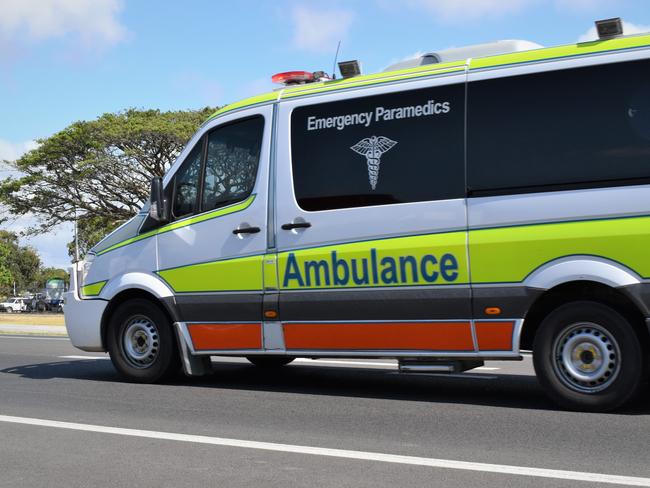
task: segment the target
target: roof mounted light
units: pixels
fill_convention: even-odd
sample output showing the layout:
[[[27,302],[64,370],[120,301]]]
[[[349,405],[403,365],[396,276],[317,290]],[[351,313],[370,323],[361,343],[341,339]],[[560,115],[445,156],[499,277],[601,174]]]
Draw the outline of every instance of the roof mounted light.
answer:
[[[324,71],[315,71],[314,73],[313,71],[314,80],[319,82],[322,81],[331,81],[332,79],[329,74],[328,74]]]
[[[596,21],[595,23],[598,35],[601,40],[609,39],[623,35],[623,26],[621,18],[617,17],[618,18],[605,19]]]
[[[286,72],[278,73],[272,76],[272,82],[287,85],[291,85],[308,83],[314,81],[314,75],[312,72],[304,71],[290,71]]]
[[[361,66],[359,60],[352,60],[350,61],[343,61],[338,63],[339,69],[343,78],[349,78],[361,75]]]

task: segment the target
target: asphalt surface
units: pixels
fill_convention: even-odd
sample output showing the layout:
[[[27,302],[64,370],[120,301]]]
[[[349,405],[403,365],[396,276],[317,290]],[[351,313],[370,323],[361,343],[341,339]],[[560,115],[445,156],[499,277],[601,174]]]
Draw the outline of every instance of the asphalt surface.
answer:
[[[358,364],[300,361],[278,370],[261,370],[241,361],[214,359],[215,375],[192,379],[181,376],[163,385],[141,385],[122,382],[105,355],[79,352],[64,338],[0,336],[0,487],[175,486],[279,487],[296,486],[335,487],[425,486],[492,487],[615,486],[611,484],[567,480],[562,473],[573,470],[586,475],[614,475],[645,478],[650,486],[650,394],[615,414],[590,414],[560,411],[544,395],[532,373],[530,357],[516,363],[491,362],[465,376],[398,375],[389,361],[365,360]],[[549,478],[494,472],[479,466],[477,471],[322,455],[306,448],[326,448],[444,460],[560,470]],[[304,452],[288,452],[283,446],[276,451],[257,446],[222,445],[225,439],[306,447]],[[212,445],[186,439],[154,438],[149,431],[205,436]],[[135,434],[91,431],[98,426],[138,430]],[[67,428],[37,424],[46,421],[74,422],[81,427]],[[19,417],[28,423],[14,423],[8,416]]]

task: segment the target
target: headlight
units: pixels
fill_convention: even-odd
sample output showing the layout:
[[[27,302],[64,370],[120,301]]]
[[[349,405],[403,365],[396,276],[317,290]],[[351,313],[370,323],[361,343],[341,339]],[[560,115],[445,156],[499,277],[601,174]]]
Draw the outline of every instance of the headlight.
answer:
[[[85,281],[93,261],[94,261],[95,255],[94,253],[88,253],[80,263],[78,268],[79,272],[79,284],[80,288],[84,286]]]

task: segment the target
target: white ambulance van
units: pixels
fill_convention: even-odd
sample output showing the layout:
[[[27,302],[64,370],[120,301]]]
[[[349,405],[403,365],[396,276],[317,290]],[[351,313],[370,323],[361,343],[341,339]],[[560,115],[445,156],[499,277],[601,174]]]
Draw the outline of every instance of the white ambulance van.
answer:
[[[551,48],[506,41],[473,48],[432,53],[394,71],[329,80],[303,72],[281,74],[285,88],[222,108],[197,131],[164,179],[153,179],[150,205],[95,246],[74,268],[64,314],[72,344],[86,351],[108,351],[116,368],[130,380],[155,383],[183,367],[188,376],[208,373],[211,356],[240,356],[261,367],[284,366],[297,357],[393,358],[399,361],[401,372],[460,372],[482,365],[485,360],[521,360],[523,351],[532,350],[538,380],[553,399],[565,408],[602,411],[617,408],[638,393],[648,378],[650,307],[650,35],[625,36]]]

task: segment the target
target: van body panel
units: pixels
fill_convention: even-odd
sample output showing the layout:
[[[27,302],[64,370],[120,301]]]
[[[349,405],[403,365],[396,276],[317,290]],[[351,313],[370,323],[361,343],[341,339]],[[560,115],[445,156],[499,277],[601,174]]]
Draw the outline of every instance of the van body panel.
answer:
[[[281,317],[288,349],[326,351],[400,349],[396,346],[388,347],[393,333],[401,334],[404,350],[446,350],[447,339],[463,343],[461,350],[474,351],[467,252],[466,201],[462,198],[464,85],[465,71],[459,74],[410,83],[408,87],[390,86],[367,88],[362,95],[354,92],[321,95],[295,101],[283,101],[279,107],[276,209],[276,230]],[[396,178],[401,178],[405,187],[412,181],[426,177],[409,169],[409,149],[419,146],[426,149],[426,158],[434,164],[457,167],[461,197],[391,203],[372,204],[375,198],[382,200]],[[331,166],[331,171],[340,171],[331,184],[349,187],[351,196],[341,203],[329,197],[309,198],[301,205],[301,181],[310,177],[310,169],[305,169],[297,180],[296,165],[314,163],[322,165],[342,161]],[[435,105],[441,113],[428,115],[427,127],[451,125],[445,129],[454,135],[440,139],[430,132],[412,135],[402,123],[408,112],[400,106],[422,107]],[[378,175],[373,175],[373,155],[363,152],[357,156],[355,143],[373,138],[393,141],[378,165]],[[320,129],[328,139],[322,147],[306,141],[305,149],[297,150],[295,137],[308,138]],[[288,230],[281,226],[307,222],[311,227]],[[467,321],[447,329],[444,319],[457,320],[463,318]],[[431,339],[415,346],[423,329]],[[396,119],[381,117],[390,110],[397,115]],[[329,167],[317,166],[315,170],[327,175]],[[456,330],[466,338],[451,338]],[[411,325],[419,321],[433,320],[425,325]],[[355,196],[355,185],[365,196]],[[327,192],[315,183],[315,191]],[[340,127],[332,127],[332,120],[338,121]],[[355,100],[354,107],[348,106],[348,100]],[[451,110],[443,113],[445,102]]]
[[[316,357],[376,357],[420,359],[519,359],[519,340],[527,313],[545,291],[572,281],[593,281],[622,291],[649,317],[650,176],[635,174],[634,158],[645,150],[644,97],[631,92],[612,113],[607,89],[650,62],[650,35],[514,53],[341,80],[290,87],[222,108],[197,131],[163,180],[168,196],[187,160],[201,148],[206,159],[209,133],[260,116],[265,122],[253,191],[236,201],[210,210],[196,210],[148,232],[135,231],[140,215],[96,246],[94,259],[66,315],[73,344],[92,350],[99,347],[94,329],[82,331],[79,317],[86,302],[92,318],[121,290],[144,289],[173,307],[184,355],[282,355]],[[524,90],[509,89],[497,96],[486,96],[490,84],[527,82],[548,74]],[[584,124],[570,123],[570,118],[602,103],[603,116],[593,113]],[[557,117],[550,117],[538,131],[525,124],[538,120],[555,101]],[[556,101],[541,98],[554,78],[574,81],[547,91],[557,94]],[[596,72],[600,67],[609,72],[576,84],[576,70]],[[508,182],[526,174],[529,170],[534,184],[515,185]],[[583,169],[562,181],[562,172],[574,162]],[[584,133],[602,150],[585,153]],[[607,140],[617,137],[625,142],[607,148]],[[587,178],[591,171],[603,173],[592,181]],[[508,116],[520,109],[529,117]],[[255,227],[259,232],[232,233]],[[631,172],[619,179],[617,171]]]
[[[87,296],[92,297],[99,296],[103,298],[110,298],[114,295],[111,290],[119,290],[124,289],[124,285],[129,286],[140,284],[137,288],[147,287],[146,281],[141,282],[140,277],[146,280],[157,269],[156,250],[156,239],[146,239],[125,246],[121,246],[101,255],[95,257],[85,277],[83,285],[80,289],[83,298]],[[101,286],[86,288],[87,284],[98,284]],[[128,277],[135,274],[140,278],[132,280]],[[161,282],[156,278],[151,278],[155,281]],[[91,294],[86,295],[86,291]],[[156,294],[156,296],[166,296]]]
[[[617,287],[632,285],[650,277],[650,261],[647,256],[650,239],[650,185],[646,162],[650,127],[639,114],[647,112],[650,66],[650,50],[603,54],[571,60],[563,59],[490,71],[468,73],[467,131],[469,251],[473,286],[509,286],[519,284],[538,289],[548,289],[572,281],[590,281]],[[508,114],[508,119],[499,119],[497,110]]]
[[[189,225],[179,225],[170,231],[158,233],[156,237],[158,246],[158,266],[156,273],[174,292],[179,315],[182,320],[207,322],[261,320],[264,284],[263,269],[263,260],[267,247],[267,202],[272,124],[272,106],[263,106],[231,115],[227,115],[204,127],[203,134],[217,134],[222,127],[230,127],[240,121],[258,117],[263,117],[263,131],[256,176],[251,194],[239,202],[192,216]],[[256,233],[235,233],[238,229],[259,228]],[[202,144],[202,139],[196,139],[195,144]]]

